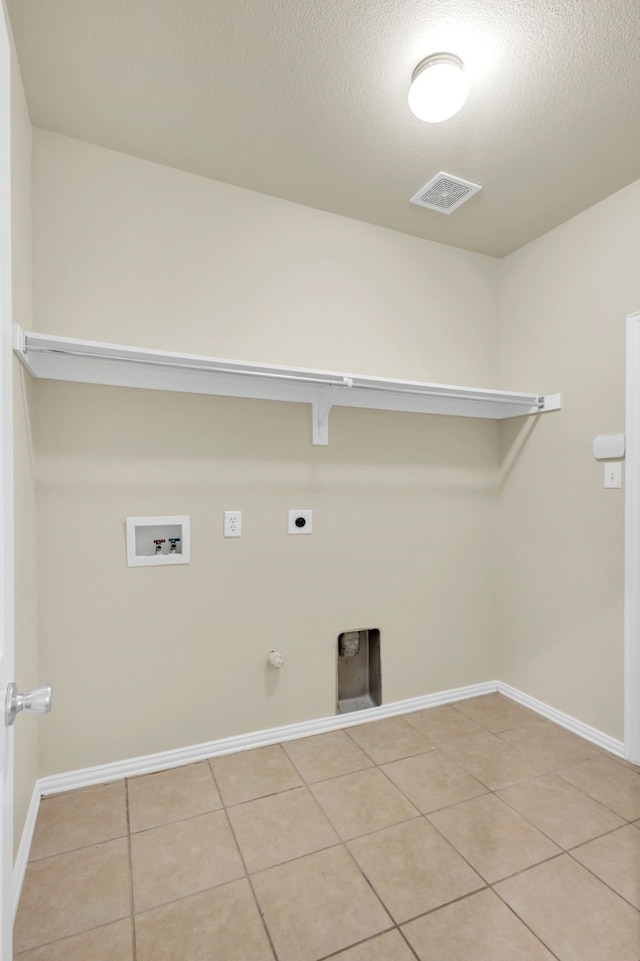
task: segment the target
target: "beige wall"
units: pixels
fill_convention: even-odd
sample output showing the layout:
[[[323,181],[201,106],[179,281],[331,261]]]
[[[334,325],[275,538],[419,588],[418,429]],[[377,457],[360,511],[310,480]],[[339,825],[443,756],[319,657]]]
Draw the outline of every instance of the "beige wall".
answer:
[[[502,487],[500,543],[501,676],[505,681],[615,737],[623,737],[623,490],[603,490],[603,466],[591,455],[594,435],[624,432],[625,316],[640,309],[640,185],[639,181],[501,261],[500,364],[504,388],[563,392],[563,412],[546,416],[534,426],[524,446],[516,421],[502,427],[502,454],[505,479]]]
[[[329,448],[310,448],[307,410],[296,406],[73,385],[38,383],[38,472],[42,672],[56,681],[57,707],[42,732],[44,774],[333,714],[335,710],[335,647],[341,631],[369,626],[381,629],[384,699],[392,701],[494,677],[496,472],[497,438],[494,424],[344,410],[334,411]],[[191,565],[180,568],[126,568],[123,522],[127,514],[188,513],[192,524]],[[285,532],[288,507],[311,507],[315,513],[312,537],[289,537]],[[222,512],[242,508],[244,531],[241,540],[222,539]],[[281,650],[287,662],[278,675],[266,669],[264,660],[272,647]]]
[[[36,509],[30,420],[33,412],[33,387],[23,375],[20,363],[14,361],[14,393],[15,565],[15,678],[21,690],[28,690],[39,682],[37,666],[36,534]],[[12,160],[12,304],[14,319],[27,328],[31,325],[31,127],[18,68],[14,57],[12,71],[11,110]],[[14,777],[14,836],[16,846],[20,839],[38,771],[38,719],[33,716],[22,718],[15,728]]]
[[[63,335],[241,359],[480,386],[496,386],[497,263],[491,259],[177,171],[36,129],[34,133],[34,315],[38,330]]]
[[[335,713],[335,640],[343,629],[380,628],[385,702],[495,678],[498,429],[494,423],[338,408],[331,415],[329,448],[311,447],[309,409],[302,406],[41,382],[36,385],[41,673],[56,684],[56,710],[41,728],[43,775]],[[496,380],[497,265],[496,261],[208,181],[36,130],[34,160],[34,296],[36,328],[54,333],[249,359],[490,386]],[[192,563],[185,568],[126,568],[123,524],[127,515],[188,513],[192,523]],[[294,506],[314,509],[312,537],[287,537],[286,510]],[[244,536],[237,541],[221,538],[224,509],[243,509]],[[274,646],[283,651],[287,664],[277,675],[266,672],[265,657]]]

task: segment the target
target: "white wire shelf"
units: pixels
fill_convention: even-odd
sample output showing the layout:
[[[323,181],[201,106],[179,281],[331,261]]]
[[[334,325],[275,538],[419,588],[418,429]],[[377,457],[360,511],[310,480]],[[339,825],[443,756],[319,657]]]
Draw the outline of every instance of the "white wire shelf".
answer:
[[[322,445],[328,444],[328,418],[332,406],[339,406],[493,419],[501,419],[542,413],[561,408],[560,394],[542,395],[427,383],[303,368],[284,367],[96,342],[25,331],[16,325],[14,329],[14,350],[29,372],[36,378],[108,385],[311,404],[312,413],[312,443]]]

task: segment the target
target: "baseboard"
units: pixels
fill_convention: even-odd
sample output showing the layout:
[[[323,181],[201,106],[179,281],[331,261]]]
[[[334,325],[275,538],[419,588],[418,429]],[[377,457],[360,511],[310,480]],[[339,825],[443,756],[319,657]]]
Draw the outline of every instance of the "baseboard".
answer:
[[[14,863],[13,878],[13,917],[15,918],[20,898],[37,818],[41,796],[40,782],[36,781],[32,794],[25,821],[20,842]]]
[[[498,682],[497,687],[498,692],[533,711],[619,757],[625,757],[625,747],[624,743],[578,720],[570,715],[564,713],[502,682]]]
[[[399,715],[498,691],[498,681],[490,681],[477,684],[395,702],[345,715],[334,715],[294,724],[212,741],[179,749],[148,755],[60,774],[43,777],[38,783],[41,795],[49,795],[80,788],[184,765],[208,758],[264,746],[345,728],[366,722]]]
[[[43,777],[36,782],[14,868],[14,907],[17,909],[41,796],[49,795],[184,765],[208,758],[269,745],[285,741],[346,728],[369,721],[379,720],[490,693],[498,692],[619,757],[625,757],[624,743],[502,682],[490,681],[383,705],[351,714],[331,716],[208,742],[183,748],[78,770],[62,774]]]

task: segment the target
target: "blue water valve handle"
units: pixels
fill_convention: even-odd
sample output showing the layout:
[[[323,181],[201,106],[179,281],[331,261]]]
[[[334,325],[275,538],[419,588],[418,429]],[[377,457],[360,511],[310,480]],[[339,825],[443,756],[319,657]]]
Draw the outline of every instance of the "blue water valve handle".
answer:
[[[173,538],[169,538],[168,540],[171,546],[170,549],[170,553],[177,553],[177,545],[182,539],[178,537]]]

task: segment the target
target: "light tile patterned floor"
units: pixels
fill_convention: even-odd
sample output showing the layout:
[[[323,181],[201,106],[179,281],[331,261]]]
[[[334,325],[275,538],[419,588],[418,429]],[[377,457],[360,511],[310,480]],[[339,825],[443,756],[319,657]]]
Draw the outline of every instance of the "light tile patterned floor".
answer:
[[[640,961],[640,770],[496,694],[83,790],[43,799],[15,927],[16,961],[366,961]]]

